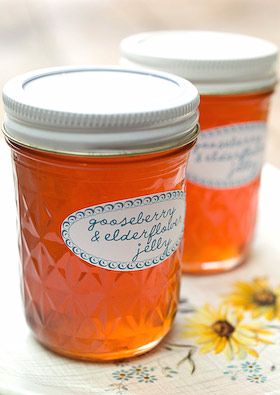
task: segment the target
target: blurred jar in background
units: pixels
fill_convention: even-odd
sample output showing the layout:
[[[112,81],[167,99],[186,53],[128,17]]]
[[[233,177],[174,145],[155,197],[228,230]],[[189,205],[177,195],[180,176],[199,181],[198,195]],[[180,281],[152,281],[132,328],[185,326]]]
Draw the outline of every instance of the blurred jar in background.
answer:
[[[256,221],[260,175],[264,155],[266,135],[266,124],[270,100],[276,81],[275,67],[277,56],[277,47],[272,43],[252,37],[234,34],[202,31],[159,31],[129,37],[121,42],[122,65],[130,65],[174,73],[191,81],[196,85],[201,95],[200,114],[201,135],[190,159],[187,186],[187,206],[183,258],[183,271],[190,273],[207,273],[224,271],[232,268],[244,261],[253,238]]]
[[[187,160],[199,132],[197,107],[199,103],[198,91],[192,84],[181,78],[160,74],[114,68],[69,67],[36,71],[16,77],[8,82],[4,88],[3,97],[6,114],[3,129],[12,151],[13,167],[19,223],[19,243],[23,297],[27,322],[39,341],[56,352],[75,358],[94,360],[111,360],[142,354],[158,344],[170,329],[178,304],[185,211],[185,189]]]

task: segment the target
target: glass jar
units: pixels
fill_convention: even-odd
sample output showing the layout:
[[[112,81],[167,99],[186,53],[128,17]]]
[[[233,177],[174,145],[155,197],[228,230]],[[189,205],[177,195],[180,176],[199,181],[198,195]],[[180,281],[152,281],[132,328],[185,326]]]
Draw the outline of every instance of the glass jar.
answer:
[[[271,43],[252,37],[234,34],[197,31],[164,31],[136,35],[127,38],[121,44],[122,64],[171,72],[191,81],[196,85],[201,96],[200,111],[201,134],[197,144],[191,155],[188,171],[186,224],[184,237],[183,268],[184,272],[201,274],[228,270],[243,262],[247,256],[253,237],[255,228],[261,170],[265,146],[266,124],[270,100],[276,81],[275,67],[277,55],[277,47]]]
[[[72,67],[41,70],[19,76],[9,81],[4,88],[3,99],[6,113],[3,130],[12,151],[16,197],[19,221],[19,246],[21,262],[22,291],[27,322],[38,340],[53,351],[75,358],[93,360],[107,360],[124,358],[140,354],[154,347],[168,332],[175,316],[178,300],[185,208],[185,184],[187,160],[199,132],[197,107],[199,100],[197,88],[182,79],[166,75],[114,68]]]

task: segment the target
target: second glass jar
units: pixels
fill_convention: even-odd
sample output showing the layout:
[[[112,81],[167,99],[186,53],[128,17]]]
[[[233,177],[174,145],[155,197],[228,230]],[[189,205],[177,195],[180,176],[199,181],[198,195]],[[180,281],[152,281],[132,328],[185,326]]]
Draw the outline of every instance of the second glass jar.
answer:
[[[190,157],[187,185],[187,205],[183,257],[183,271],[198,274],[217,272],[228,270],[243,262],[246,258],[253,238],[256,221],[261,170],[264,157],[266,134],[266,125],[270,100],[276,81],[275,68],[278,50],[274,44],[252,37],[226,33],[195,31],[164,31],[160,32],[145,33],[129,37],[121,43],[122,64],[171,72],[192,81],[197,87],[201,95],[200,112],[201,135]]]

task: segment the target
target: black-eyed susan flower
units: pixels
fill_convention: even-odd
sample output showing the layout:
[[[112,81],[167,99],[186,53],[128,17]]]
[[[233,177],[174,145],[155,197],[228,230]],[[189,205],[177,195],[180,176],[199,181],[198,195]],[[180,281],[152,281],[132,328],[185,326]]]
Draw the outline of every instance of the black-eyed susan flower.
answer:
[[[222,304],[217,310],[206,303],[203,308],[198,308],[191,318],[187,319],[186,330],[183,334],[183,337],[197,337],[196,344],[200,345],[200,352],[207,353],[212,351],[216,354],[223,352],[227,360],[232,360],[236,354],[239,360],[245,358],[247,354],[258,358],[258,353],[253,347],[257,346],[259,342],[267,343],[271,343],[270,341],[259,337],[260,334],[271,334],[271,332],[262,328],[262,324],[256,323],[242,324],[243,316],[241,312],[236,312],[230,311],[228,307]]]
[[[233,292],[226,297],[226,302],[234,306],[251,312],[253,318],[256,318],[260,316],[264,316],[267,320],[271,320],[275,318],[280,319],[280,286],[275,289],[273,289],[270,287],[266,278],[256,278],[250,283],[243,282],[239,281],[234,284],[234,288]]]

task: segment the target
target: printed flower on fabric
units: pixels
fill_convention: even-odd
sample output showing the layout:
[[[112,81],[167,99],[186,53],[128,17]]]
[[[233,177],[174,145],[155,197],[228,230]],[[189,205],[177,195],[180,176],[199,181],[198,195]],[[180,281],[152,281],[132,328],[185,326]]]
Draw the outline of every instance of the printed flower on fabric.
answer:
[[[242,363],[242,370],[246,372],[254,373],[258,373],[261,369],[260,365],[259,365],[255,362],[250,362],[246,361],[245,363]]]
[[[243,317],[242,313],[235,313],[229,310],[229,307],[221,304],[218,311],[206,303],[203,308],[197,308],[196,311],[190,319],[187,319],[186,331],[183,333],[183,337],[199,337],[194,343],[201,345],[200,352],[207,353],[212,351],[216,354],[223,352],[227,360],[232,360],[236,355],[238,359],[244,359],[248,354],[254,357],[258,357],[258,353],[253,347],[257,346],[259,342],[266,343],[273,343],[270,341],[259,337],[260,334],[270,335],[270,331],[262,329],[262,324],[254,323],[242,324]]]
[[[122,380],[126,381],[132,378],[131,372],[123,369],[119,370],[118,370],[112,373],[114,378],[118,380]]]
[[[234,284],[234,289],[232,293],[227,296],[226,301],[227,302],[234,306],[251,312],[253,318],[256,318],[260,316],[264,316],[267,320],[271,320],[275,318],[280,319],[280,286],[274,289],[270,287],[266,278],[256,278],[250,283],[243,282],[239,281]]]
[[[167,366],[163,367],[162,368],[162,372],[165,377],[169,377],[170,378],[175,377],[172,375],[177,374],[178,374],[178,371],[174,370],[171,368]]]
[[[143,367],[142,365],[135,365],[137,366],[132,366],[130,372],[130,374],[143,375],[148,374],[149,370],[147,367]]]
[[[223,372],[224,375],[228,375],[230,376],[232,381],[235,381],[236,379],[236,375],[238,371],[237,366],[235,365],[228,365],[227,368],[229,369]]]
[[[261,375],[263,374],[255,374],[253,375],[249,375],[247,378],[248,381],[255,383],[262,383],[266,382],[267,378],[268,377]]]
[[[139,376],[138,382],[153,383],[156,381],[157,381],[157,379],[155,375],[154,375],[145,374],[140,377]]]

